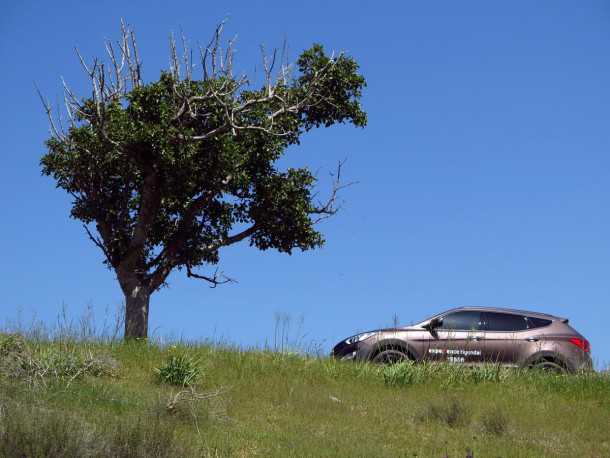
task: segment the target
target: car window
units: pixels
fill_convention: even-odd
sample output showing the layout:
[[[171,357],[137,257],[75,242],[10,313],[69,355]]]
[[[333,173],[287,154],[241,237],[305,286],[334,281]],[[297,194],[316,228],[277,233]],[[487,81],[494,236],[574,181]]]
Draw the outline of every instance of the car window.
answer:
[[[495,312],[483,312],[483,320],[485,323],[485,330],[490,331],[502,331],[504,332],[519,331],[527,329],[527,324],[526,319],[523,315]]]
[[[527,317],[528,327],[530,329],[538,328],[543,327],[549,325],[553,321],[546,319],[531,317]]]
[[[440,329],[457,330],[479,330],[481,327],[480,312],[476,311],[459,311],[444,315]]]

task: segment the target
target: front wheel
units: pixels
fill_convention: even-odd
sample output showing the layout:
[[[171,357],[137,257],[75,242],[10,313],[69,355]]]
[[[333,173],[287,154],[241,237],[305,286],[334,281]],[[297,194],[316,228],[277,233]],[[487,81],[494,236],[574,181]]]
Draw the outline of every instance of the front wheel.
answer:
[[[390,349],[381,351],[372,359],[372,363],[389,365],[408,360],[408,356],[400,350]]]

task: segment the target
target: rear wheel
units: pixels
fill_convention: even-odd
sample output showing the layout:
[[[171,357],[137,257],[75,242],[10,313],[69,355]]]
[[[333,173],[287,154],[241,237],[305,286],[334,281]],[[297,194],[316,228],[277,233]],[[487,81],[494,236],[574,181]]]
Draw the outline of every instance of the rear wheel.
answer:
[[[534,369],[546,372],[558,374],[563,374],[568,373],[566,369],[563,365],[556,361],[552,360],[543,359],[535,362],[530,367]]]
[[[375,356],[371,361],[378,364],[384,364],[389,365],[408,360],[408,356],[403,352],[399,350],[393,349],[388,349],[382,351]]]

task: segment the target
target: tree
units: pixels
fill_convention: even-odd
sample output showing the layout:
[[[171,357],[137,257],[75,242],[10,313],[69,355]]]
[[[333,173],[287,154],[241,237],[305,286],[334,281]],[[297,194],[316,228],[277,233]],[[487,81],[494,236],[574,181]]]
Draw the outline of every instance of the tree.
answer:
[[[221,23],[208,46],[199,49],[201,76],[195,79],[192,53],[182,36],[182,52],[178,51],[174,37],[170,39],[170,67],[154,82],[143,82],[142,67],[133,30],[123,23],[118,43],[106,42],[107,60],[87,63],[77,50],[78,58],[91,83],[91,96],[79,98],[64,81],[64,93],[67,110],[66,127],[51,111],[50,103],[40,96],[50,121],[51,136],[46,142],[47,151],[41,159],[42,171],[73,197],[71,217],[81,221],[91,241],[103,251],[105,265],[114,270],[125,297],[125,338],[146,338],[150,295],[163,286],[173,269],[185,270],[187,276],[209,282],[213,287],[231,280],[221,274],[196,274],[196,268],[219,263],[220,248],[246,240],[261,251],[271,248],[290,254],[294,248],[306,250],[322,246],[324,239],[314,226],[320,220],[337,212],[336,197],[340,187],[340,163],[328,201],[318,202],[313,191],[317,180],[308,168],[278,169],[276,163],[289,145],[298,144],[302,134],[313,128],[347,122],[363,128],[367,118],[359,102],[365,82],[354,59],[343,54],[328,55],[318,43],[302,53],[294,66],[276,62],[277,52],[263,57],[264,79],[257,88],[244,76],[233,75],[233,40],[222,50]]]

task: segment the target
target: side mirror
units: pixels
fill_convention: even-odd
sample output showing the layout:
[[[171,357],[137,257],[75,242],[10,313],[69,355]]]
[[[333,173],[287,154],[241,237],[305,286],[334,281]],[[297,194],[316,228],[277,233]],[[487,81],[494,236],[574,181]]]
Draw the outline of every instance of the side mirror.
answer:
[[[432,319],[425,326],[426,329],[431,332],[435,329],[441,326],[443,321],[442,318],[437,317]]]

